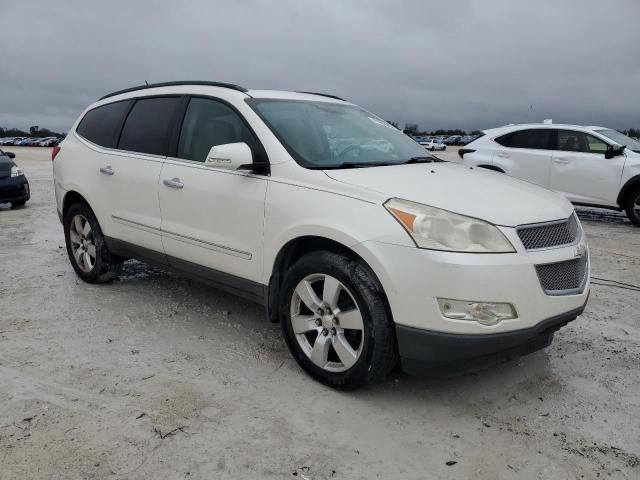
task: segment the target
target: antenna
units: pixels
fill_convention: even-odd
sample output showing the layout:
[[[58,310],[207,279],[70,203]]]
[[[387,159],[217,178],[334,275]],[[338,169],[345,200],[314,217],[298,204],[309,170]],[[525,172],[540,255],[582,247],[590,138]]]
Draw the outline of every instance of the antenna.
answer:
[[[145,80],[145,85],[149,86],[147,85],[149,85],[147,80]]]

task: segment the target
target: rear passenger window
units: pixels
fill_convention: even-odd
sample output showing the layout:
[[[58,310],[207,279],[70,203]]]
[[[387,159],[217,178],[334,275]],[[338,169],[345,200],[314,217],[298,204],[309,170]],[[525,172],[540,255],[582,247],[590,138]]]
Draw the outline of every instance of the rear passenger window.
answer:
[[[177,157],[183,159],[204,162],[211,148],[218,145],[240,142],[246,142],[253,150],[253,136],[241,118],[232,108],[218,101],[200,98],[192,98],[189,103],[183,123],[178,146]]]
[[[180,100],[180,97],[162,97],[158,98],[138,99],[126,119],[118,145],[118,149],[136,152],[159,155],[166,155],[169,135],[173,118]]]
[[[582,152],[589,153],[589,148],[587,142],[587,136],[582,132],[567,130],[558,130],[557,150],[564,151]]]
[[[87,112],[77,127],[76,132],[86,139],[97,145],[110,148],[115,148],[122,123],[122,122],[132,102],[128,100],[109,104],[97,107]]]
[[[504,146],[512,148],[541,149],[550,150],[552,147],[552,129],[528,129],[514,132],[504,135],[495,139],[496,142]]]

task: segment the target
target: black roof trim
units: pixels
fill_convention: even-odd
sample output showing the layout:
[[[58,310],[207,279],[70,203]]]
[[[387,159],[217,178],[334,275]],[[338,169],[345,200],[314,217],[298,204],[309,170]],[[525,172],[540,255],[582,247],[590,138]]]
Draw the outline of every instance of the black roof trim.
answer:
[[[245,93],[249,91],[245,88],[234,84],[208,81],[174,81],[172,82],[166,82],[142,85],[121,90],[108,94],[99,99],[102,100],[121,94],[136,91],[159,87],[177,86],[186,85],[195,85],[212,86],[226,88],[236,90]]]
[[[322,93],[315,92],[299,91],[296,93],[308,94],[321,96],[335,99],[337,100],[346,101],[346,100],[340,97],[334,95]]]

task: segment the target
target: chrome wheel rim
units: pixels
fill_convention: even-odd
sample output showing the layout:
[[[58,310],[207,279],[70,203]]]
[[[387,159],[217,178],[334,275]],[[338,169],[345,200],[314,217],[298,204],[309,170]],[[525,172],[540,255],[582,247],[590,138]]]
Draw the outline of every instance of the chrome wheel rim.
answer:
[[[343,372],[352,367],[359,360],[364,344],[364,326],[362,314],[353,296],[346,286],[334,277],[323,274],[312,274],[301,280],[293,291],[290,310],[291,326],[299,346],[308,358],[317,366],[328,372]]]
[[[69,236],[72,253],[76,263],[83,272],[88,273],[92,271],[95,265],[96,255],[96,248],[93,233],[90,225],[87,219],[82,215],[78,214],[73,217],[70,227]]]

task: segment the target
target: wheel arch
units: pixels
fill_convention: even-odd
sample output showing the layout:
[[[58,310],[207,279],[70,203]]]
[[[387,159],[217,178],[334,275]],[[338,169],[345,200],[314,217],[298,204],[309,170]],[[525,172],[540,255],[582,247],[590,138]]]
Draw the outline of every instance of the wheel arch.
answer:
[[[92,207],[87,199],[82,194],[75,190],[68,190],[65,194],[62,200],[62,214],[64,218],[64,216],[69,207],[75,203],[83,203],[87,205],[93,211],[95,216],[95,211]]]
[[[627,196],[632,192],[635,188],[640,187],[640,174],[630,178],[624,185],[621,190],[617,198],[617,203],[621,208],[625,208],[623,206]]]
[[[495,171],[501,173],[505,173],[505,171],[501,168],[497,166],[494,165],[480,164],[476,167],[483,168],[489,170]]]
[[[287,269],[292,265],[300,258],[306,254],[316,251],[327,251],[343,254],[353,259],[361,262],[370,272],[381,287],[381,293],[384,299],[389,315],[391,319],[391,312],[388,300],[382,286],[382,283],[369,263],[361,256],[345,244],[331,238],[315,235],[303,235],[290,240],[281,247],[275,257],[268,286],[267,305],[267,314],[270,321],[275,322],[279,322],[278,307],[281,293],[280,289]]]

